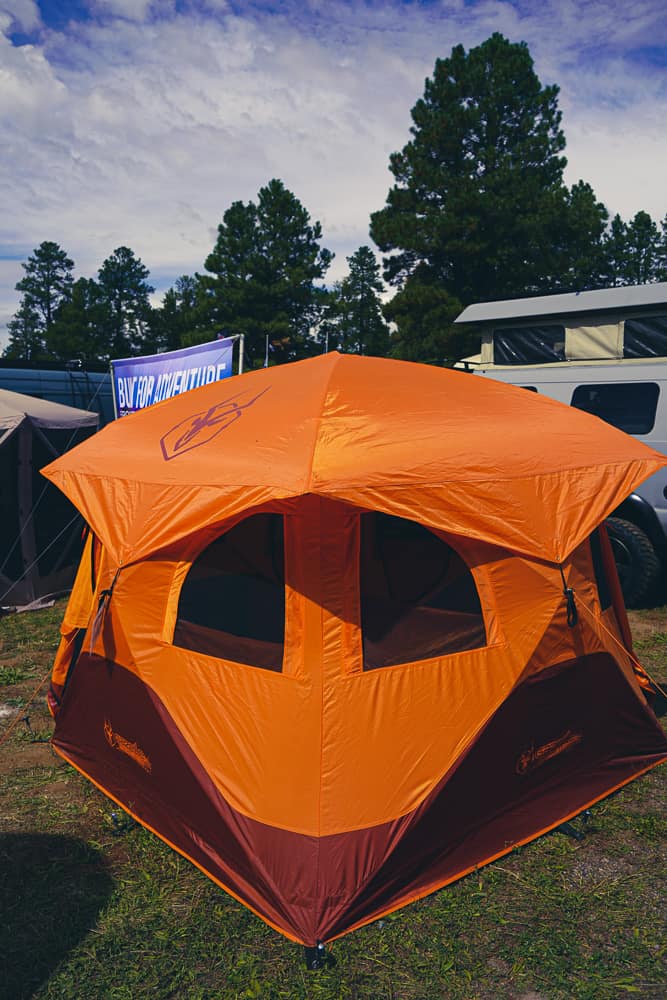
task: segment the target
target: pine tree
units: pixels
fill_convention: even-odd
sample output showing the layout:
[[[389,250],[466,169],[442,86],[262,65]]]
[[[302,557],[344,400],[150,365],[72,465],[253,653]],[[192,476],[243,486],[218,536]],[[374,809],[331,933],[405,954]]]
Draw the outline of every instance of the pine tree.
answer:
[[[154,337],[160,350],[173,350],[196,343],[200,343],[215,338],[216,332],[206,329],[206,305],[199,275],[191,276],[182,274],[164,295],[161,307],[155,311],[153,322]]]
[[[558,86],[541,86],[526,43],[511,43],[498,32],[468,53],[458,44],[447,59],[437,59],[432,77],[426,80],[424,94],[412,110],[411,141],[389,159],[395,180],[383,209],[371,215],[371,236],[384,253],[384,277],[399,288],[395,302],[386,304],[383,313],[397,325],[394,352],[420,360],[451,357],[462,337],[469,350],[475,346],[447,319],[453,305],[600,286],[604,277],[603,237],[608,214],[588,184],[580,182],[568,190],[563,181],[565,140],[558,108]]]
[[[550,236],[543,252],[543,261],[545,289],[552,293],[560,291],[579,291],[603,287],[606,283],[605,237],[608,218],[608,213],[604,204],[598,201],[591,186],[580,180],[571,189],[563,188],[560,197],[554,197],[554,214],[549,228]]]
[[[658,272],[658,280],[662,282],[667,281],[667,213],[666,213],[661,223],[661,233]]]
[[[404,360],[443,365],[478,350],[475,337],[451,325],[462,310],[461,301],[449,294],[439,281],[433,279],[430,273],[421,273],[418,268],[415,273],[383,308],[385,318],[396,326],[392,336],[391,356]]]
[[[630,222],[625,223],[617,213],[612,220],[603,243],[606,266],[606,283],[613,286],[643,284],[667,279],[667,216],[660,229],[647,212],[639,211]]]
[[[627,228],[618,212],[612,219],[604,239],[605,271],[606,279],[605,284],[612,287],[622,285],[627,283],[624,279],[626,271],[626,252]]]
[[[109,344],[105,344],[103,337],[106,313],[101,288],[94,279],[80,278],[73,284],[70,297],[60,304],[53,323],[46,336],[46,343],[49,355],[57,360],[66,361],[76,359],[84,361],[108,361],[110,356]]]
[[[22,293],[21,303],[17,312],[8,327],[11,338],[5,356],[30,360],[47,357],[46,339],[59,308],[71,296],[73,262],[56,242],[44,241],[35,249],[26,262],[22,264],[25,275],[15,286],[16,290]]]
[[[467,53],[459,44],[447,59],[437,59],[433,76],[426,81],[424,95],[413,108],[412,139],[400,153],[391,154],[390,168],[397,182],[387,196],[386,207],[371,216],[371,235],[382,251],[392,253],[385,260],[385,278],[400,286],[418,269],[464,303],[481,299],[500,299],[542,288],[544,279],[542,255],[552,228],[556,204],[562,200],[565,138],[560,128],[561,114],[557,107],[557,86],[542,87],[525,43],[512,44],[498,33]]]
[[[41,360],[46,356],[41,319],[32,301],[28,296],[24,296],[19,308],[7,326],[9,337],[8,344],[3,353],[3,357],[14,360],[21,360],[32,361]]]
[[[104,317],[101,331],[106,353],[112,359],[148,352],[152,349],[152,333],[151,329],[152,309],[148,298],[155,289],[148,283],[149,271],[131,249],[121,245],[103,263],[98,273],[98,284],[104,311]]]
[[[625,276],[628,284],[644,284],[658,280],[661,262],[661,235],[658,227],[649,214],[644,211],[638,211],[626,228],[626,272]]]
[[[381,356],[388,355],[390,344],[389,328],[383,316],[380,295],[384,289],[380,274],[380,267],[372,250],[367,246],[361,246],[355,253],[347,258],[349,273],[344,279],[334,285],[327,310],[325,323],[319,339],[326,337],[328,349],[337,348],[344,352]]]
[[[57,243],[44,240],[22,266],[26,274],[16,285],[16,290],[22,292],[30,301],[39,316],[43,332],[48,332],[54,320],[57,309],[61,302],[69,297],[73,281],[72,272],[75,264]]]
[[[314,283],[325,275],[333,255],[319,246],[321,227],[319,222],[311,223],[309,214],[296,197],[275,179],[259,191],[257,203],[234,202],[224,214],[214,249],[204,263],[209,275],[202,278],[202,294],[208,303],[206,324],[216,324],[221,333],[245,335],[245,354],[248,367],[262,365],[268,340],[273,361],[278,363],[306,356],[316,348],[312,333],[322,314],[325,292]]]

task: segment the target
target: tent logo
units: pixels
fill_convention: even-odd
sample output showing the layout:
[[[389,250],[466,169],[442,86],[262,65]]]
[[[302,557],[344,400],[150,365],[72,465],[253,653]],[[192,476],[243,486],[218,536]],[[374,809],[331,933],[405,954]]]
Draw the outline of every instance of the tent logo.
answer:
[[[146,772],[150,774],[152,770],[151,762],[147,756],[139,747],[136,743],[130,741],[114,732],[109,721],[105,719],[104,726],[104,732],[107,741],[112,748],[125,754],[141,766]]]
[[[521,775],[526,774],[581,742],[583,738],[583,734],[567,730],[559,737],[537,748],[533,747],[521,753],[516,762],[516,772]]]
[[[244,399],[247,395],[247,391],[238,393],[224,401],[216,404],[204,411],[200,411],[186,418],[173,427],[162,437],[160,442],[164,459],[168,461],[186,452],[206,444],[241,417],[244,411],[253,405],[271,387],[267,387],[253,397]]]

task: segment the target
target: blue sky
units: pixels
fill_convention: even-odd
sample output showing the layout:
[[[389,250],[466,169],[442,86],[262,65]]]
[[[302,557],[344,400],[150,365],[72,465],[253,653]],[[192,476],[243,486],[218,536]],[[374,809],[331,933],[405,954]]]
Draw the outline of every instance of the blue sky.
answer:
[[[629,218],[642,208],[659,221],[667,211],[667,6],[663,0],[524,0],[389,0],[385,2],[341,0],[0,0],[0,111],[4,151],[0,161],[0,333],[20,301],[13,287],[22,274],[20,263],[43,239],[59,242],[76,262],[76,275],[94,276],[103,260],[119,245],[129,245],[148,267],[159,296],[179,274],[202,270],[224,211],[234,199],[249,200],[271,177],[280,177],[323,227],[323,244],[337,254],[327,281],[346,273],[346,257],[368,241],[369,214],[383,205],[391,180],[387,159],[409,139],[410,113],[436,61],[459,43],[470,49],[498,30],[514,41],[527,41],[542,84],[558,83],[567,145],[567,183],[586,179],[611,212]]]

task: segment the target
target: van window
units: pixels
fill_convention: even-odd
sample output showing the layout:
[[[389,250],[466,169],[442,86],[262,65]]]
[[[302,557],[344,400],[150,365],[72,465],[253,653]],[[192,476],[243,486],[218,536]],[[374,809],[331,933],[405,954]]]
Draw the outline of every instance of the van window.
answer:
[[[493,356],[495,364],[509,365],[565,361],[565,329],[563,325],[552,325],[494,329],[493,334]]]
[[[363,670],[369,670],[446,655],[485,646],[486,636],[479,598],[472,574],[457,552],[435,534],[416,522],[375,512],[361,515],[360,573],[361,622],[363,641]]]
[[[284,564],[284,536],[282,515],[264,513],[253,515],[237,524],[206,548],[193,563],[181,589],[174,638],[175,645],[219,658],[275,671],[282,671],[285,619]]]
[[[641,317],[641,319],[627,319],[624,324],[624,345],[623,354],[624,358],[658,357],[667,357],[667,315]]]
[[[654,426],[660,387],[655,383],[619,383],[615,384],[583,385],[575,388],[570,405],[599,417],[614,426],[632,435],[641,435],[650,433]]]

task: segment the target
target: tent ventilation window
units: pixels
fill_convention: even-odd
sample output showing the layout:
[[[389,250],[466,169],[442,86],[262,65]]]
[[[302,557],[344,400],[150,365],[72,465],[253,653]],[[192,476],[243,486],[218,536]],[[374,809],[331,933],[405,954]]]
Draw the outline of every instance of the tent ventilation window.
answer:
[[[494,363],[503,365],[530,364],[565,361],[565,329],[563,325],[550,325],[494,329],[493,337]]]
[[[278,672],[282,669],[285,621],[284,558],[283,517],[276,514],[255,514],[237,524],[205,549],[194,562],[184,582],[179,599],[178,614],[173,640],[175,645],[211,656]]]
[[[478,594],[472,574],[461,558],[446,542],[418,523],[380,513],[368,513],[361,516],[360,585],[364,670],[368,670],[447,655],[484,646],[486,642],[485,628]]]

